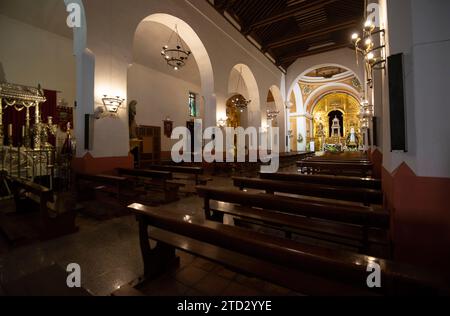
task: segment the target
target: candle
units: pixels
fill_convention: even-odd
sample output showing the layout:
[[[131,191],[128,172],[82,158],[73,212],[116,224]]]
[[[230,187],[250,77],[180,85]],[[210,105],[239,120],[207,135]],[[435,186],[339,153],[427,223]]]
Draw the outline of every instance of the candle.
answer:
[[[13,132],[12,125],[13,124],[9,124],[8,129],[8,135],[11,139],[12,137]]]
[[[22,139],[26,138],[25,137],[25,126],[22,126]]]

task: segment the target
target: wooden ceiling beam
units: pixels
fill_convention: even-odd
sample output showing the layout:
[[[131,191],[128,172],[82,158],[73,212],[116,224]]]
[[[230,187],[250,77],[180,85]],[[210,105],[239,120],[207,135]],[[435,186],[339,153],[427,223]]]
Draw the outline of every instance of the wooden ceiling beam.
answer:
[[[339,0],[321,0],[321,1],[308,4],[302,4],[294,6],[291,8],[287,9],[280,13],[267,18],[256,22],[249,25],[243,28],[243,34],[246,35],[257,29],[274,23],[279,22],[291,17],[296,16],[300,14],[308,14],[312,12],[322,8],[327,5],[334,3]]]
[[[222,0],[222,1],[214,5],[221,13],[223,13],[233,6],[236,1],[237,0]]]
[[[265,44],[263,50],[265,51],[276,48],[282,47],[313,38],[325,35],[331,33],[343,30],[352,28],[356,28],[358,24],[358,20],[351,20],[353,21],[348,21],[336,24],[329,24],[326,26],[319,29],[308,32],[298,34],[294,36]]]

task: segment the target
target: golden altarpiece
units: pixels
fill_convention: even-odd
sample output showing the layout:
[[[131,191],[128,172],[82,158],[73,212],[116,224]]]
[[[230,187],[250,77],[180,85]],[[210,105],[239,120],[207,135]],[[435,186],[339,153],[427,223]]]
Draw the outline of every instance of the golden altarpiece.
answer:
[[[362,139],[360,117],[360,105],[357,99],[345,93],[333,93],[321,98],[314,108],[312,113],[313,121],[313,139],[318,149],[325,150],[326,145],[338,146],[345,150],[358,150],[362,145]],[[342,116],[342,124],[337,118],[336,113]],[[336,126],[338,126],[342,132],[335,130]],[[333,127],[333,123],[338,124]]]

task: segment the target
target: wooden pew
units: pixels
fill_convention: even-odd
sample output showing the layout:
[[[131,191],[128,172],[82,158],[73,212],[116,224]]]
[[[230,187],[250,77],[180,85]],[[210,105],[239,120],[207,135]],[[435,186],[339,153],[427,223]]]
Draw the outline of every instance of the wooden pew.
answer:
[[[347,246],[359,249],[360,252],[367,254],[372,245],[384,248],[383,253],[389,253],[390,243],[387,234],[390,222],[389,214],[381,209],[344,204],[333,203],[326,201],[293,198],[262,194],[253,194],[236,191],[228,191],[198,186],[197,190],[200,197],[204,198],[205,217],[210,220],[215,220],[223,223],[223,215],[226,214],[247,219],[253,223],[261,223],[272,228],[275,226],[286,233],[286,237],[291,238],[292,233]],[[292,219],[276,215],[283,214],[296,215]],[[215,203],[214,201],[231,203],[239,205],[227,205],[223,203]]]
[[[56,209],[54,192],[47,188],[32,182],[17,178],[8,178],[16,203],[16,214],[27,213],[36,208],[38,211],[38,216],[32,226],[37,227],[39,238],[45,240],[58,237],[76,232],[78,229],[75,225],[75,219],[76,217],[75,204],[73,209]],[[17,225],[28,225],[21,223],[19,218],[16,223],[11,226]],[[11,239],[15,233],[13,230]],[[8,231],[4,233],[8,236]]]
[[[185,220],[185,216],[172,214],[138,204],[133,204],[128,207],[136,213],[139,226],[140,245],[144,264],[144,274],[147,279],[154,279],[166,271],[168,267],[175,267],[179,261],[176,255],[176,249],[204,258],[246,275],[254,276],[290,289],[302,294],[311,295],[405,295],[411,294],[430,295],[446,293],[442,288],[439,279],[409,266],[400,265],[389,261],[342,251],[335,251],[315,246],[311,246],[235,227],[207,221],[190,222]],[[366,268],[374,263],[380,266],[382,287],[369,289],[367,285],[368,272]],[[157,241],[157,246],[151,249],[149,240]]]
[[[308,173],[317,174],[345,175],[357,175],[362,177],[366,177],[372,174],[373,168],[373,164],[364,162],[365,163],[351,162],[331,162],[327,161],[325,162],[306,160],[297,162],[297,165],[301,171],[307,170]]]
[[[115,170],[119,173],[119,175],[127,177],[135,182],[135,185],[140,185],[139,180],[144,180],[144,193],[146,193],[146,189],[148,186],[152,190],[161,191],[164,195],[162,203],[168,203],[176,201],[179,199],[178,196],[179,188],[185,185],[183,184],[172,181],[174,176],[171,172],[142,169],[133,169],[119,168]]]
[[[383,204],[383,195],[381,191],[369,189],[326,185],[318,184],[314,184],[273,180],[269,180],[253,178],[233,177],[234,186],[238,187],[240,190],[249,189],[263,190],[267,193],[271,194],[278,193],[285,193],[306,196],[311,196],[331,199],[363,203],[364,205],[368,206],[372,204]]]
[[[375,190],[381,190],[381,180],[372,178],[349,177],[343,176],[317,175],[310,175],[295,173],[286,173],[281,172],[277,173],[260,173],[260,179],[295,182],[314,184],[321,184],[333,186],[338,186],[359,188],[363,188]]]
[[[325,155],[319,156],[311,155],[307,158],[312,160],[316,160],[337,161],[369,161],[369,160],[368,156],[364,153],[352,152],[345,152],[341,153],[326,153]]]
[[[77,173],[75,177],[76,188],[78,193],[81,194],[81,199],[85,199],[84,198],[86,194],[92,196],[92,189],[104,191],[111,192],[115,194],[119,200],[123,198],[122,194],[123,190],[128,184],[127,178],[109,175],[99,174],[95,174]],[[82,185],[83,181],[89,183],[89,186]]]
[[[162,165],[151,165],[146,169],[151,170],[160,171],[171,172],[174,174],[183,174],[192,175],[194,176],[194,180],[196,185],[206,185],[209,180],[210,182],[210,179],[205,178],[201,177],[204,173],[204,169],[201,167],[192,167],[182,166]]]

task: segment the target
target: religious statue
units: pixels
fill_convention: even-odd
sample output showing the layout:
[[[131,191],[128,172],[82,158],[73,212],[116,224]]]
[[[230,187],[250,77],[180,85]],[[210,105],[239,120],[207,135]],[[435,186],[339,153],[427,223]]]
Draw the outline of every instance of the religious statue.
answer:
[[[130,102],[128,107],[129,111],[129,131],[130,139],[136,139],[137,137],[137,132],[136,134],[137,126],[135,119],[137,112],[137,101],[134,100]]]
[[[353,150],[356,149],[357,149],[359,141],[357,134],[356,136],[355,128],[353,127],[351,127],[351,130],[348,136],[347,137],[346,144],[348,148]]]
[[[138,138],[137,133],[137,125],[135,119],[137,112],[137,102],[138,101],[134,100],[129,103],[128,109],[129,117],[129,121],[130,153],[133,155],[134,159],[134,163],[135,167],[139,167],[140,165],[140,160],[142,144],[142,140]]]
[[[320,151],[324,151],[325,147],[325,135],[324,126],[322,122],[320,122],[318,126],[317,137],[319,137],[320,141],[320,147],[319,145]]]

